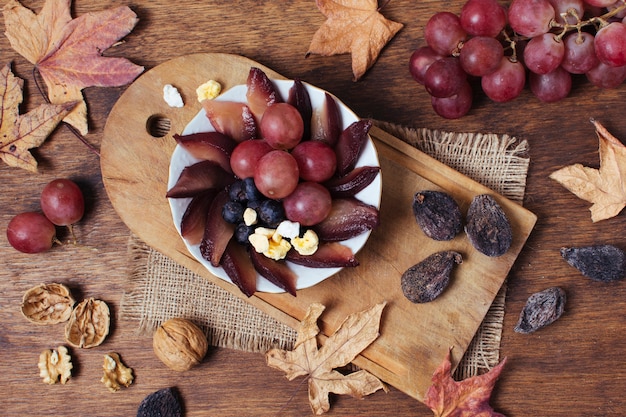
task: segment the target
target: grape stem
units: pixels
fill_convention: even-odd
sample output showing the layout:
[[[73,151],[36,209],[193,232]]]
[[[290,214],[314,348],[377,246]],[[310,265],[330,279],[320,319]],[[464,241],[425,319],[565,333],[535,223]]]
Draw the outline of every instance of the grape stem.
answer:
[[[91,151],[97,156],[100,157],[100,153],[98,149],[88,142],[84,136],[73,126],[66,122],[62,122],[70,131],[75,136]],[[36,86],[39,92],[47,103],[51,105],[51,102],[47,95],[44,91],[44,89],[38,79],[40,75],[41,75],[36,66],[33,69],[33,78]]]
[[[599,28],[601,28],[607,25],[609,19],[626,9],[626,3],[625,3],[601,16],[595,16],[583,21],[574,8],[570,9],[566,13],[562,13],[561,16],[565,23],[559,23],[553,20],[550,26],[554,28],[560,28],[562,29],[561,33],[555,35],[555,40],[560,41],[569,31],[576,30],[580,33],[582,32],[582,28],[586,26],[595,25]],[[576,23],[574,24],[567,23],[567,17],[570,16],[576,18]]]

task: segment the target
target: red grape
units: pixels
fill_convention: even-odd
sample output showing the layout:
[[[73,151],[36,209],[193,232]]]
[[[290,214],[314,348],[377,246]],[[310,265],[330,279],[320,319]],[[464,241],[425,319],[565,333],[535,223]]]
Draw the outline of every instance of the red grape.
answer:
[[[593,68],[598,65],[599,61],[595,53],[594,44],[594,36],[586,32],[575,32],[566,36],[564,40],[564,57],[561,65],[564,69],[573,74],[584,74]]]
[[[560,40],[555,38],[555,34],[547,33],[533,38],[529,41],[524,50],[524,63],[529,70],[538,74],[545,74],[550,72],[557,68],[562,62],[564,54],[564,43]]]
[[[578,22],[578,18],[583,18],[585,10],[585,6],[583,0],[549,0],[550,3],[555,10],[555,14],[556,22],[563,24],[566,22],[569,24],[575,24]],[[571,13],[573,12],[577,15],[575,16]],[[565,19],[562,17],[565,16]]]
[[[304,226],[312,226],[317,224],[324,220],[330,212],[332,207],[332,199],[329,191],[325,187],[318,183],[312,182],[301,182],[293,192],[283,200],[283,204],[286,216],[290,221],[298,222]]]
[[[265,196],[272,199],[281,199],[291,194],[298,184],[299,178],[299,174],[298,165],[295,159],[290,153],[280,150],[274,150],[269,152],[260,158],[256,167],[254,177],[254,182],[259,191]]]
[[[337,160],[335,150],[326,142],[316,141],[304,141],[299,144],[293,149],[291,153],[298,165],[300,178],[306,181],[323,182],[331,178],[335,173],[337,165]]]
[[[253,177],[254,175],[255,168],[260,158],[274,149],[264,140],[260,139],[250,139],[239,143],[234,149],[230,158],[230,165],[232,170],[235,175],[242,179]]]
[[[491,37],[481,36],[477,36],[468,40],[463,46],[460,52],[459,58],[461,66],[466,73],[475,76],[481,76],[489,74],[497,69],[504,54],[504,50],[501,43],[497,40]]]
[[[486,95],[495,102],[506,102],[518,97],[524,88],[526,77],[524,66],[518,61],[512,61],[507,57],[503,57],[497,70],[481,78],[481,86]]]
[[[461,67],[458,59],[453,57],[446,57],[431,64],[424,77],[424,85],[426,89],[431,96],[440,98],[449,97],[457,93],[466,80],[466,74]]]
[[[613,22],[601,28],[596,34],[594,42],[595,51],[597,56],[600,61],[610,66],[619,67],[626,65],[626,25],[620,22]]]
[[[585,74],[587,78],[594,86],[604,89],[610,89],[615,88],[622,84],[626,79],[626,65],[621,67],[613,67],[601,62]]]
[[[612,5],[617,1],[615,0],[585,0],[585,4],[586,3],[591,6],[600,7],[607,7]]]
[[[550,23],[555,17],[555,11],[548,0],[513,0],[509,7],[508,12],[509,23],[512,29],[518,34],[529,37],[534,37],[546,33],[550,30]]]
[[[458,47],[460,42],[464,41],[467,35],[461,26],[459,18],[455,14],[448,12],[438,12],[429,19],[424,30],[424,36],[427,43],[434,51],[441,55],[451,55]]]
[[[409,68],[412,78],[420,84],[424,84],[424,75],[432,63],[444,57],[438,54],[431,48],[426,46],[416,49],[411,55],[409,63]]]
[[[471,108],[473,96],[472,89],[468,81],[465,82],[457,93],[451,97],[441,98],[431,97],[431,104],[436,113],[442,117],[449,119],[456,119],[461,117],[468,113]]]
[[[77,184],[68,179],[55,179],[47,184],[42,191],[40,199],[41,207],[46,217],[54,224],[60,226],[69,226],[79,221],[84,216],[84,199],[81,191]]]
[[[555,70],[546,74],[542,74],[530,73],[529,78],[529,83],[530,89],[537,98],[544,102],[556,102],[568,96],[571,89],[572,81],[570,73],[561,67],[557,67]]]
[[[302,117],[299,111],[293,106],[287,103],[279,102],[268,106],[263,115],[259,126],[262,137],[274,148],[284,150],[291,149],[301,141],[304,130],[304,125]]]
[[[56,230],[54,224],[45,216],[38,212],[26,212],[17,215],[9,222],[6,233],[8,240],[12,247],[21,252],[28,253],[39,253],[49,250],[52,246],[55,240]]]
[[[468,0],[463,7],[460,14],[460,23],[462,27],[468,34],[476,36],[484,36],[496,38],[504,28],[506,24],[506,10],[499,4],[497,0]]]

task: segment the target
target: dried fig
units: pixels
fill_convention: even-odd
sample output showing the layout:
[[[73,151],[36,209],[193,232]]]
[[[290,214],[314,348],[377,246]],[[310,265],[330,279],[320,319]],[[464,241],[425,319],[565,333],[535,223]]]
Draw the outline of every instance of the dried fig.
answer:
[[[414,215],[417,223],[423,232],[429,237],[438,241],[445,241],[452,240],[462,229],[462,215],[459,207],[456,201],[448,194],[444,192],[426,190],[415,193],[412,206]]]
[[[465,231],[471,244],[480,252],[488,256],[495,257],[500,256],[508,251],[512,243],[512,230],[511,225],[504,211],[494,198],[491,195],[485,194],[474,196],[469,208],[466,219]]]
[[[208,342],[205,335],[201,329],[188,319],[178,318],[172,318],[163,323],[155,332],[153,338],[153,348],[156,355],[163,363],[171,369],[178,371],[185,371],[199,364],[205,356],[208,349]]]
[[[566,294],[560,287],[552,287],[531,295],[528,299],[520,315],[519,320],[514,330],[519,333],[529,334],[554,322],[563,314],[566,302]]]
[[[449,283],[452,270],[455,265],[462,263],[462,255],[454,251],[440,251],[429,256],[417,264],[408,269],[401,277],[401,288],[406,298],[415,303],[424,303],[432,301],[438,297],[445,289]]]
[[[626,254],[623,250],[612,245],[607,244],[605,245],[596,245],[584,247],[580,247],[562,248],[560,252],[562,256],[568,264],[576,268],[585,276],[594,280],[604,282],[609,282],[622,279],[626,276]]]
[[[39,324],[54,324],[64,322],[70,318],[75,301],[70,292],[69,288],[61,284],[52,283],[50,284],[41,284],[30,289],[24,294],[21,309],[22,313],[29,321]]]
[[[75,307],[65,329],[65,336],[67,341],[73,346],[83,348],[91,348],[100,345],[105,339],[109,332],[110,320],[110,311],[108,305],[103,301],[90,298],[84,300]]]
[[[183,409],[178,392],[175,388],[165,388],[150,394],[140,403],[137,413],[137,417],[153,417],[157,416],[182,417],[183,413]]]

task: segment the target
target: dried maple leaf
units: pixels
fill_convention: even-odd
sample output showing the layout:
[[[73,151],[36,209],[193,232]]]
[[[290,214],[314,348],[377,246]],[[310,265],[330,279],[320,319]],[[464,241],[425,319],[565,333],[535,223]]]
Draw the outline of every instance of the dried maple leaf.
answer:
[[[76,103],[50,104],[43,104],[24,115],[19,115],[19,106],[23,99],[22,89],[23,85],[23,80],[14,76],[7,64],[0,72],[0,158],[10,166],[22,168],[32,172],[37,172],[37,162],[28,150],[40,146],[63,118],[69,113]]]
[[[404,25],[387,19],[379,12],[377,0],[316,0],[317,7],[327,18],[314,35],[307,54],[319,54],[325,56],[347,53],[351,53],[352,61],[352,69],[355,81],[359,79],[375,62],[382,49]]]
[[[617,216],[626,205],[626,147],[616,138],[607,131],[599,122],[592,120],[599,140],[600,169],[596,169],[577,164],[565,167],[552,173],[549,177],[560,183],[579,198],[593,203],[590,208],[592,221],[595,222]]]
[[[70,12],[71,0],[47,0],[38,15],[14,0],[10,0],[4,7],[3,12],[5,20],[6,35],[14,49],[36,66],[46,85],[50,102],[56,104],[72,101],[80,102],[65,120],[83,134],[87,134],[87,108],[82,95],[82,89],[89,87],[115,87],[127,84],[136,78],[143,71],[143,67],[136,65],[124,58],[102,56],[102,52],[129,33],[138,21],[136,14],[127,7],[123,6],[99,12],[84,14],[72,20]]]
[[[435,417],[504,417],[503,414],[495,412],[489,404],[489,400],[496,381],[501,373],[506,362],[506,358],[488,372],[484,374],[468,378],[462,381],[455,381],[451,375],[450,351],[443,362],[435,371],[432,378],[432,383],[427,392],[424,402],[434,413]]]
[[[345,376],[334,369],[348,364],[364,349],[372,343],[379,335],[378,331],[384,303],[376,305],[370,309],[348,316],[335,333],[326,340],[322,347],[318,349],[317,336],[320,331],[317,325],[317,320],[325,308],[323,305],[315,303],[310,306],[298,330],[298,334],[293,351],[271,349],[266,354],[267,365],[285,371],[287,379],[292,380],[299,376],[308,375],[309,401],[314,414],[322,414],[330,409],[329,393],[348,394],[358,398],[386,388],[380,380],[366,371],[361,370]]]

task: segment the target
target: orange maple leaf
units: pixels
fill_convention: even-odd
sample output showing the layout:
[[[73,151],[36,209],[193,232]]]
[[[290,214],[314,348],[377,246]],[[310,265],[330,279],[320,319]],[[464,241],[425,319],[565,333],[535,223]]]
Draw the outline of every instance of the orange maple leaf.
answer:
[[[285,371],[288,380],[292,380],[299,376],[308,375],[309,401],[314,414],[322,414],[330,409],[329,393],[349,394],[358,398],[386,388],[379,379],[364,370],[357,371],[348,375],[344,375],[333,369],[347,365],[379,336],[379,325],[384,303],[378,304],[368,310],[348,316],[335,333],[327,339],[322,347],[318,348],[316,336],[320,333],[316,322],[325,308],[322,304],[314,303],[309,308],[305,317],[301,323],[293,351],[271,349],[266,354],[267,365]]]
[[[24,7],[15,0],[10,0],[4,7],[3,12],[5,20],[6,35],[14,49],[36,66],[46,84],[50,102],[56,104],[72,101],[81,102],[64,120],[84,134],[88,133],[87,108],[82,95],[82,89],[88,87],[112,87],[126,85],[135,79],[145,69],[123,58],[102,56],[102,52],[109,48],[133,29],[138,20],[136,14],[127,7],[123,6],[99,12],[84,14],[73,20],[70,13],[71,0],[47,0],[38,15]]]
[[[24,115],[19,115],[19,106],[23,99],[22,89],[23,85],[23,80],[14,76],[7,64],[0,72],[0,158],[10,166],[22,168],[32,172],[37,172],[37,162],[28,150],[40,146],[63,118],[69,113],[76,103],[75,102],[59,104],[43,104]]]
[[[352,69],[355,81],[361,78],[377,59],[382,49],[404,25],[387,19],[379,12],[377,0],[316,0],[317,7],[327,18],[314,35],[307,54],[319,54],[325,56],[347,53],[351,53],[352,61]]]
[[[495,412],[489,404],[490,397],[496,381],[501,373],[506,362],[506,358],[487,373],[469,378],[458,382],[452,378],[451,373],[450,350],[441,365],[435,371],[432,378],[432,384],[427,391],[424,402],[434,413],[435,417],[506,417],[502,414]]]

